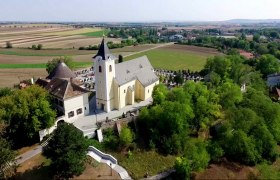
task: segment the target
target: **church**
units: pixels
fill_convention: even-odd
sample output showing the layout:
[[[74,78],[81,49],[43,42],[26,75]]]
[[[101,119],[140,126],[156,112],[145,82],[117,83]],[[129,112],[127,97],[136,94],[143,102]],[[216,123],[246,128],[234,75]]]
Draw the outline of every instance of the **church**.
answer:
[[[103,38],[99,49],[97,53],[93,58],[94,62],[95,79],[96,99],[96,108],[103,111],[108,112],[115,110],[119,110],[128,105],[134,104],[135,102],[144,101],[151,98],[154,86],[159,84],[159,79],[154,72],[154,70],[146,55],[132,60],[116,64],[115,61],[117,59],[109,50]]]

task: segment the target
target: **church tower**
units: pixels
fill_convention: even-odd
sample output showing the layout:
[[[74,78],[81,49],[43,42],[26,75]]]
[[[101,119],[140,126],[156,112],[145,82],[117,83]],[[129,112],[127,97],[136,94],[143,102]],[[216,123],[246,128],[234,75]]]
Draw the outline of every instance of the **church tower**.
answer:
[[[106,44],[104,38],[103,38],[97,54],[93,57],[94,62],[95,78],[96,100],[96,108],[104,111],[109,112],[113,109],[114,109],[114,86],[113,81],[115,77],[115,61],[116,57],[110,53],[109,49]]]

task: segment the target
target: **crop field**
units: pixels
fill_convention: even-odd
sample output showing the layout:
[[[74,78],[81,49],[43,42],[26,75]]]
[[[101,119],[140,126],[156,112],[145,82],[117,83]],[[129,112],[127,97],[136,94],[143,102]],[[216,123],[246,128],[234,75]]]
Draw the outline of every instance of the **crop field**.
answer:
[[[102,36],[107,34],[109,31],[107,30],[102,30],[98,31],[94,31],[81,34],[81,35],[93,37],[102,37]]]
[[[96,44],[100,43],[101,38],[104,32],[108,32],[108,30],[99,28],[75,28],[71,26],[61,25],[52,25],[34,24],[32,25],[10,25],[0,26],[0,47],[6,47],[6,42],[10,42],[14,47],[26,48],[30,47],[29,48],[33,45],[42,44],[44,48],[69,49],[75,48],[77,49],[82,46],[96,45]],[[110,39],[110,41],[119,42],[119,39]]]
[[[136,58],[142,56],[147,55],[150,61],[154,68],[159,68],[171,70],[176,70],[189,69],[192,71],[197,71],[201,70],[204,66],[206,62],[207,58],[215,55],[219,55],[220,53],[214,49],[197,47],[193,46],[177,45],[170,45],[164,47],[141,53],[126,57],[125,60],[128,60]]]

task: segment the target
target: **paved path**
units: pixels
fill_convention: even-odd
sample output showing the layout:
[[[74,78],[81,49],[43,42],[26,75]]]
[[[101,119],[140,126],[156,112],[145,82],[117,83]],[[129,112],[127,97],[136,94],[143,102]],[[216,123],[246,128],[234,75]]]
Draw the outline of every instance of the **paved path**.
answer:
[[[105,163],[106,164],[111,168],[114,170],[120,175],[121,179],[132,179],[129,175],[127,171],[122,167],[118,165],[116,160],[113,156],[109,155],[110,156],[114,158],[115,159],[115,163],[108,159],[109,158],[104,158],[99,154],[98,154],[93,150],[89,150],[87,154],[87,155],[91,157],[97,161],[101,163]],[[106,154],[104,153],[99,150],[97,150],[103,154]],[[107,153],[106,155],[108,155]]]
[[[19,165],[24,162],[41,153],[42,153],[43,147],[47,145],[48,141],[47,139],[45,142],[40,145],[37,146],[33,148],[33,149],[26,152],[16,157],[16,165]]]
[[[175,172],[175,169],[170,169],[170,170],[162,172],[162,173],[157,174],[157,175],[142,179],[143,180],[155,180],[162,179],[168,177],[171,173]]]
[[[124,57],[128,57],[133,55],[141,53],[155,49],[166,46],[174,44],[173,42],[169,42],[171,43],[166,43],[158,45],[154,47],[149,48],[144,50],[132,53],[124,56]]]

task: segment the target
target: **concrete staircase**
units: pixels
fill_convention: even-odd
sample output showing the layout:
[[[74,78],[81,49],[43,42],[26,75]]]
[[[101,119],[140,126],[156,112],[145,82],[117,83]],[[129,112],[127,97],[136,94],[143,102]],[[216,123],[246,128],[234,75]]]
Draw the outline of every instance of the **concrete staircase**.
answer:
[[[132,179],[129,175],[127,171],[122,167],[117,164],[117,160],[112,156],[108,154],[104,153],[92,146],[90,146],[88,151],[87,155],[91,157],[97,161],[101,163],[104,163],[111,167],[113,169],[120,175],[121,179]]]

